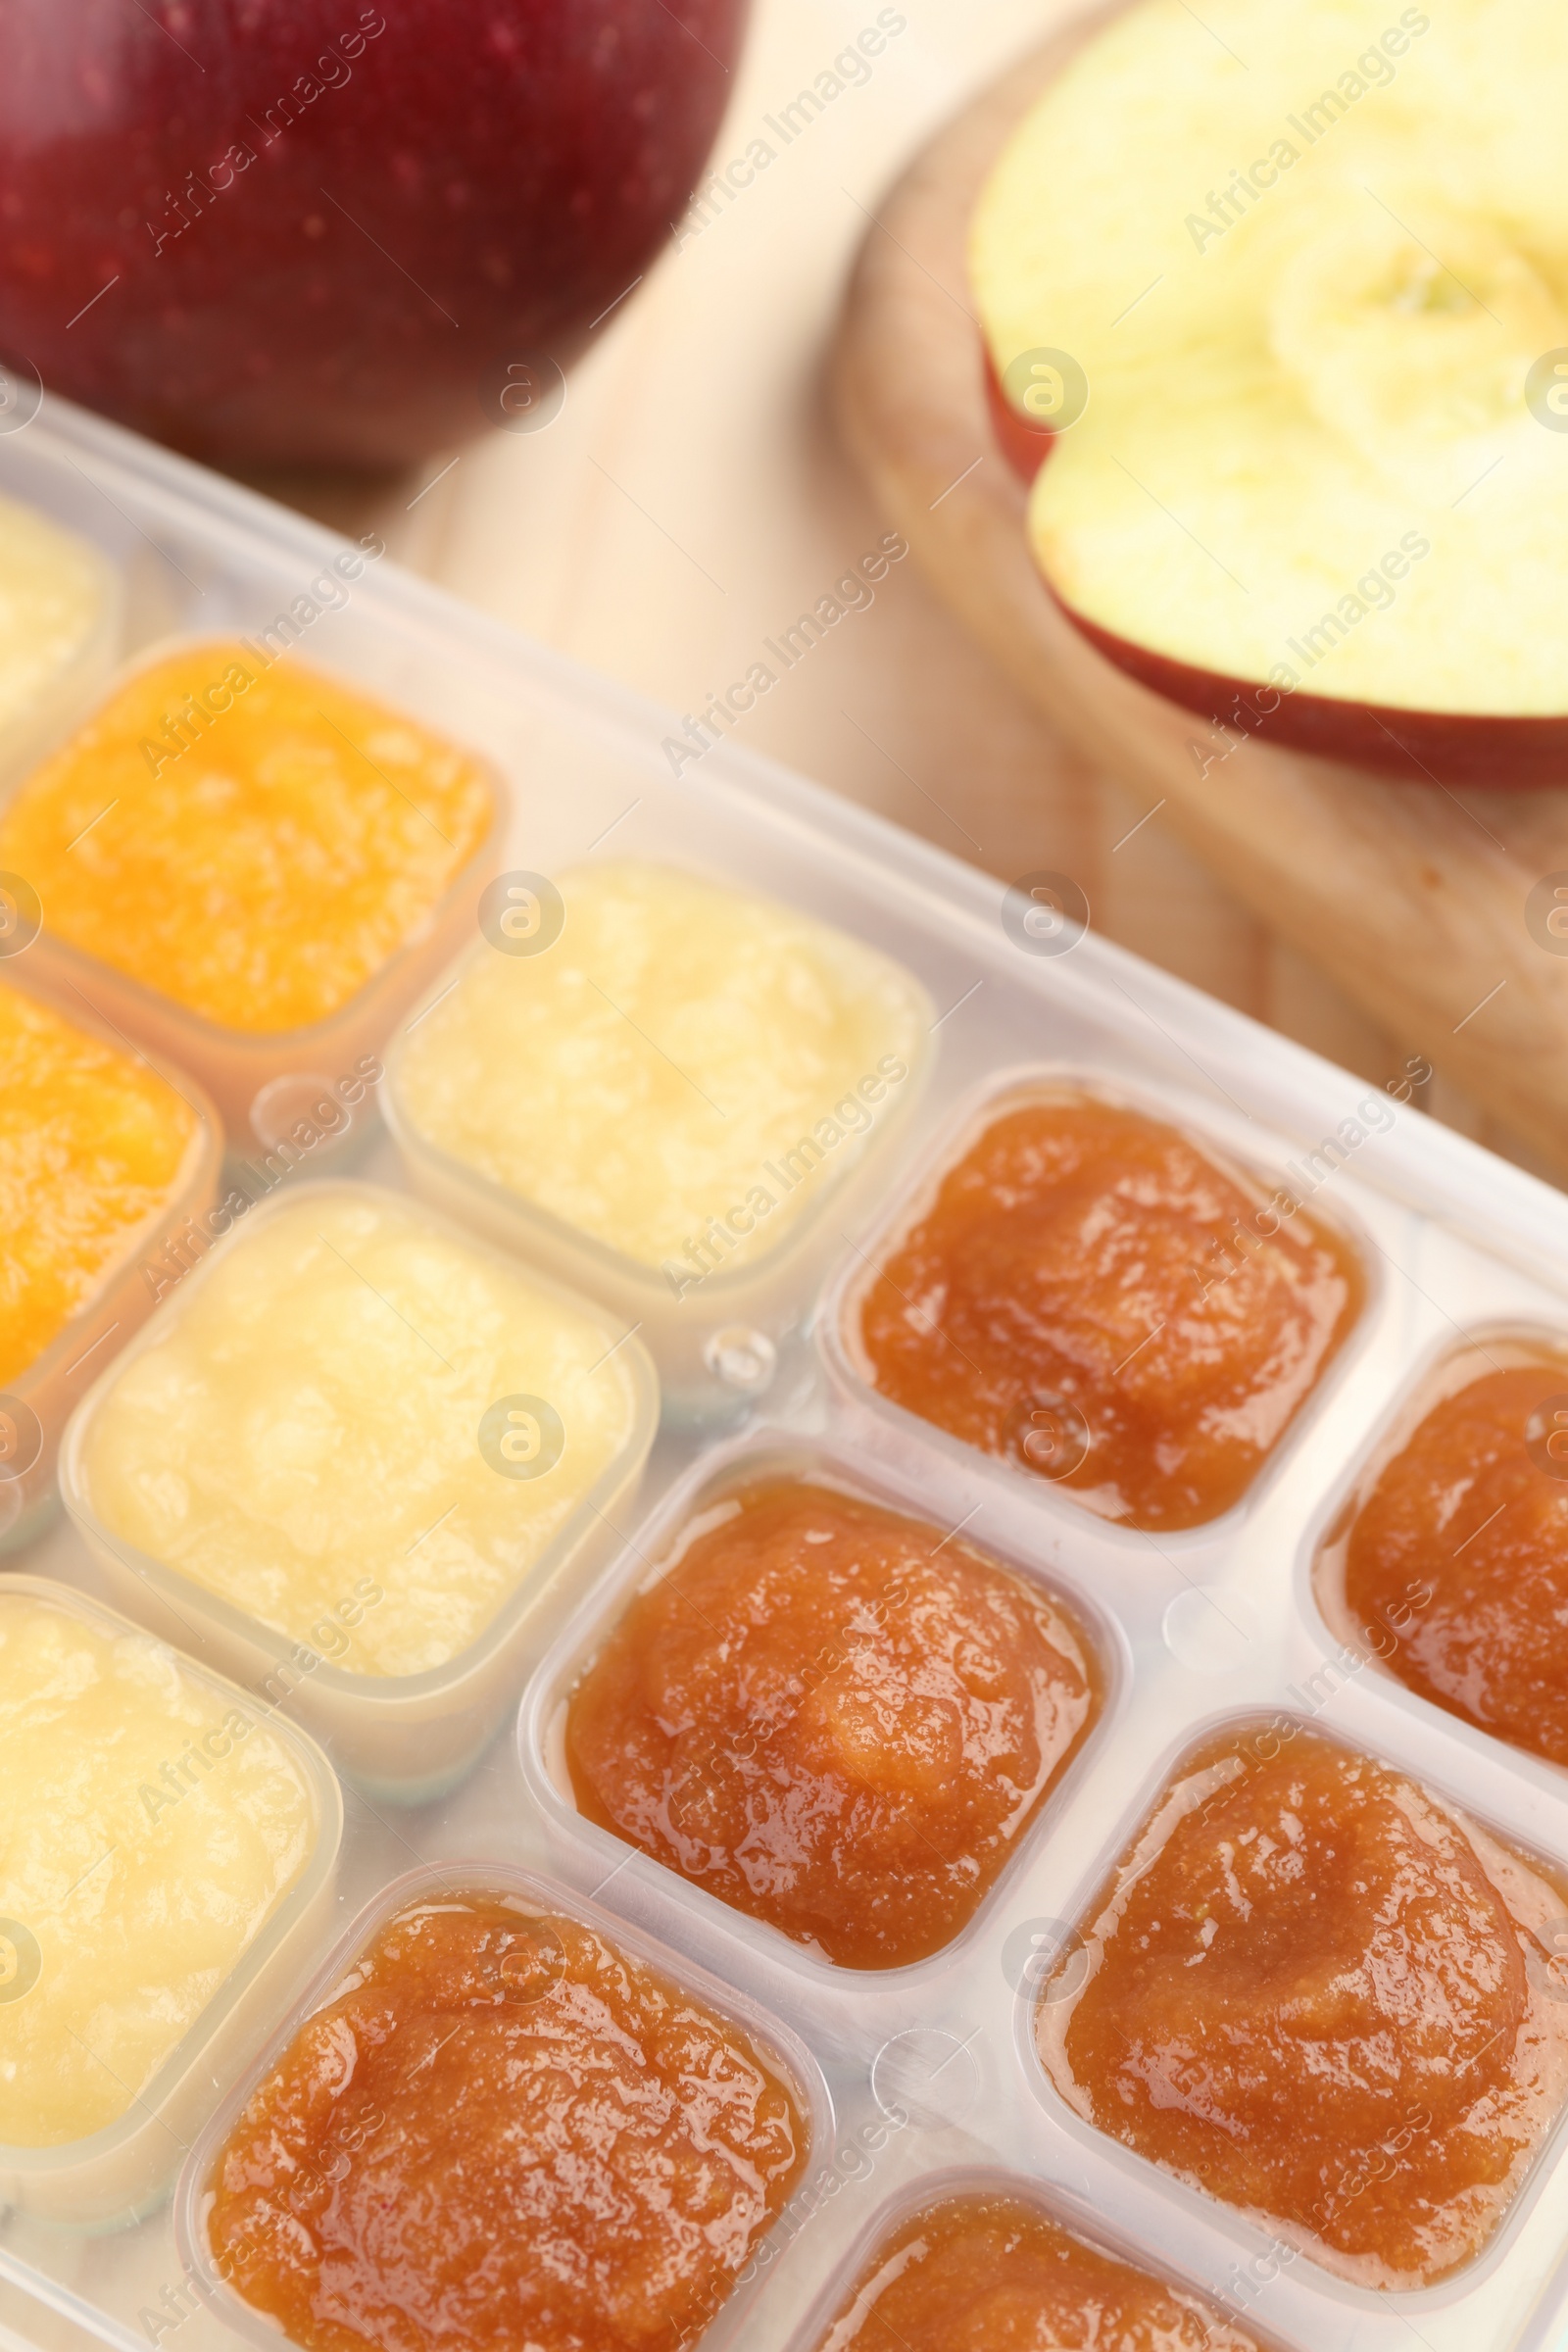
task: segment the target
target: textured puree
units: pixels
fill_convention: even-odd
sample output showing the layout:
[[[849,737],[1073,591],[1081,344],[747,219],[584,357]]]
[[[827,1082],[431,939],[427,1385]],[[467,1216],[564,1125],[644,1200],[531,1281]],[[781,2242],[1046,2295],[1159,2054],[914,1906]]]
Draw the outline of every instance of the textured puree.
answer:
[[[1148,1529],[1188,1527],[1216,1517],[1242,1497],[1343,1342],[1361,1304],[1363,1278],[1348,1250],[1301,1208],[1286,1219],[1260,1180],[1224,1168],[1168,1125],[1084,1095],[1032,1102],[997,1117],[943,1181],[934,1203],[891,1250],[859,1305],[859,1339],[877,1388],[897,1403],[988,1453],[1027,1470],[1056,1475],[1095,1510]],[[1064,1425],[1088,1438],[1075,1466],[1061,1470]]]
[[[564,1916],[535,1917],[478,1891],[413,1903],[380,1932],[336,1995],[309,2021],[246,2108],[217,2162],[209,2242],[223,2277],[311,2352],[670,2352],[709,2319],[797,2182],[807,2157],[808,2130],[791,2092],[741,2034],[592,1930]]]
[[[82,2138],[123,2116],[222,1984],[306,1865],[318,1834],[314,1799],[298,1765],[264,1725],[186,1673],[172,1650],[143,1634],[111,1635],[26,1592],[0,1591],[0,1913],[34,1937],[42,1962],[30,1991],[0,2003],[0,2142],[38,2148]]]
[[[1094,2248],[1021,2199],[994,2194],[957,2196],[930,2206],[906,2222],[882,2245],[857,2283],[855,2295],[815,2352],[1258,2352],[1257,2338],[1187,2292]]]
[[[255,1226],[242,1225],[209,1272],[173,1297],[173,1316],[157,1341],[122,1366],[91,1421],[82,1456],[88,1494],[111,1537],[173,1567],[234,1605],[360,1674],[410,1675],[440,1666],[475,1642],[632,1439],[637,1406],[630,1375],[596,1317],[535,1288],[522,1270],[450,1236],[402,1196],[361,1188],[298,1196]],[[564,1424],[562,1455],[543,1476],[499,1476],[479,1448],[480,1420],[497,1400],[521,1396],[547,1401]],[[380,1596],[363,1606],[368,1577]]]
[[[48,931],[209,1021],[245,1034],[266,1035],[311,1025],[340,1010],[422,927],[488,829],[493,802],[487,771],[474,757],[389,708],[288,658],[270,668],[238,641],[189,646],[130,678],[24,783],[0,825],[0,865],[24,875],[42,900]],[[182,727],[187,748],[175,749],[169,719]]]
[[[760,1258],[820,1196],[860,1136],[872,1132],[912,1083],[930,1014],[915,981],[866,946],[785,906],[660,865],[617,860],[561,876],[565,922],[556,942],[533,956],[477,948],[455,988],[416,1025],[404,1050],[399,1085],[406,1117],[422,1139],[504,1189],[623,1255],[654,1268],[675,1260],[677,1290],[714,1266]],[[733,1220],[718,1248],[689,1254],[712,1219]]]
[[[1087,1641],[1040,1588],[938,1530],[817,1483],[759,1483],[697,1522],[675,1563],[631,1605],[571,1697],[566,1728],[567,1760],[582,1812],[717,1896],[851,1968],[884,1968],[914,1961],[948,1944],[972,1914],[1100,1709],[1099,1678]]]
[[[1385,1629],[1377,1643],[1385,1665],[1411,1689],[1467,1721],[1559,1764],[1568,1764],[1568,1484],[1544,1467],[1542,1408],[1568,1394],[1568,1361],[1547,1357],[1538,1363],[1483,1372],[1430,1411],[1398,1455],[1385,1467],[1350,1529],[1346,1557],[1346,1600],[1356,1621]],[[1413,1614],[1405,1597],[1412,1587],[1430,1596]]]
[[[143,1062],[88,1034],[38,1001],[0,983],[0,1390],[34,1361],[124,1259],[142,1229],[179,1191],[199,1127],[193,1108]]]
[[[1476,2256],[1494,2233],[1568,2093],[1568,2017],[1544,1937],[1568,1909],[1566,1890],[1398,1773],[1298,1727],[1218,1737],[1190,1758],[1089,1919],[1086,1959],[1074,1952],[1047,1984],[1036,2016],[1040,2054],[1062,2096],[1102,2130],[1364,2286],[1412,2288],[1435,2282]]]

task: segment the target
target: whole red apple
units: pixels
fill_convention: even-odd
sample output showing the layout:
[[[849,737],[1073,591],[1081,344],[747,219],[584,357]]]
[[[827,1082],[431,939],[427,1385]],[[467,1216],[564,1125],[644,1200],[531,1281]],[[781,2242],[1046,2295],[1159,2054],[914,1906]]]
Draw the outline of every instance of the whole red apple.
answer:
[[[646,270],[685,208],[728,95],[748,0],[0,0],[0,355],[38,373],[45,385],[202,458],[234,465],[400,466],[519,413]]]

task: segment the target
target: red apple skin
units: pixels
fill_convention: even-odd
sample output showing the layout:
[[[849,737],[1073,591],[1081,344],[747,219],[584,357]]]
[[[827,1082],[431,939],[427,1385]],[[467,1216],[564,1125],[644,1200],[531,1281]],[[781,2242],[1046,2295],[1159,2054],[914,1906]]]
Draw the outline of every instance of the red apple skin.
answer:
[[[1239,735],[1256,735],[1269,744],[1377,771],[1405,782],[1466,789],[1532,790],[1568,785],[1568,716],[1422,711],[1319,696],[1298,689],[1290,692],[1193,666],[1122,638],[1075,612],[1047,581],[1046,585],[1073,626],[1109,662],[1156,694],[1209,722],[1203,737],[1194,739],[1197,761],[1205,774],[1204,756],[1211,754],[1216,766]]]
[[[505,419],[497,399],[509,361],[543,352],[564,368],[601,315],[650,267],[687,207],[729,93],[749,0],[0,0],[0,355],[36,370],[45,385],[193,455],[229,466],[403,466]]]
[[[1275,746],[1367,768],[1404,781],[1466,789],[1532,790],[1568,786],[1568,716],[1436,712],[1375,705],[1279,689],[1190,664],[1121,637],[1076,612],[1042,572],[1043,583],[1067,619],[1107,661],[1152,692],[1208,722],[1209,732],[1195,741],[1195,759],[1204,774],[1218,765],[1237,737],[1254,735]],[[983,363],[987,405],[1000,450],[1025,486],[1032,484],[1058,435],[1028,420],[1007,401],[988,352]]]
[[[997,442],[1010,467],[1026,487],[1032,484],[1056,436],[1054,430],[1025,416],[1006,397],[988,349],[983,353],[983,374],[987,410]]]

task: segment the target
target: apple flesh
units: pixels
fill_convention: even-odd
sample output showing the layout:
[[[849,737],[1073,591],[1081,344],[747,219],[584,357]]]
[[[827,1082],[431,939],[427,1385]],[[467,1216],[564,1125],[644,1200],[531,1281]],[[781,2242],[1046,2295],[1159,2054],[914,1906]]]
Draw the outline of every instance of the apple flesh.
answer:
[[[1499,775],[1496,721],[1494,717],[1362,705],[1298,691],[1287,696],[1209,669],[1194,667],[1114,634],[1072,609],[1043,573],[1043,582],[1068,620],[1102,657],[1151,691],[1235,735],[1254,734],[1324,759],[1352,762],[1405,779],[1474,787],[1539,788],[1568,781],[1568,717],[1510,718],[1505,775]],[[1025,488],[1030,488],[1060,435],[1027,416],[1007,399],[989,352],[981,350],[987,411],[1001,452]],[[1211,738],[1194,745],[1201,770],[1224,755],[1224,744]]]
[[[1568,597],[1568,420],[1541,390],[1554,356],[1568,362],[1568,219],[1557,200],[1553,141],[1568,105],[1568,41],[1548,0],[1456,0],[1438,17],[1370,0],[1279,11],[1272,0],[1223,0],[1199,23],[1177,0],[1141,0],[1085,47],[1029,117],[994,169],[971,226],[970,270],[987,352],[987,397],[1004,451],[1030,484],[1030,543],[1047,586],[1091,643],[1149,687],[1221,726],[1412,779],[1512,788],[1568,782],[1568,683],[1552,618]],[[1067,430],[1042,429],[1008,402],[1001,379],[1026,353],[1068,351],[1089,379],[1089,406]]]
[[[239,466],[402,466],[517,414],[501,404],[509,365],[544,355],[564,368],[597,320],[648,269],[685,208],[728,96],[748,0],[401,0],[324,10],[308,0],[60,0],[6,8],[0,98],[0,354],[54,389],[203,459]]]

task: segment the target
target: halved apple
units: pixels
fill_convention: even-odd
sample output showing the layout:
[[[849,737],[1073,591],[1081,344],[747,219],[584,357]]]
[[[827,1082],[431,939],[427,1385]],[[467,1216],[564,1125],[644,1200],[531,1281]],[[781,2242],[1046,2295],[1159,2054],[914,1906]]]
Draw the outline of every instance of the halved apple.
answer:
[[[988,351],[987,389],[1004,451],[1028,479],[1030,544],[1048,586],[1091,642],[1143,683],[1219,724],[1409,776],[1507,787],[1568,781],[1568,17],[1557,0],[1446,0],[1441,14],[1385,0],[1139,1],[1085,46],[1025,121],[994,168],[971,223],[970,270]],[[1050,401],[1018,392],[1036,354],[1060,370],[1065,353],[1084,370],[1090,397],[1070,429],[1052,429]]]

